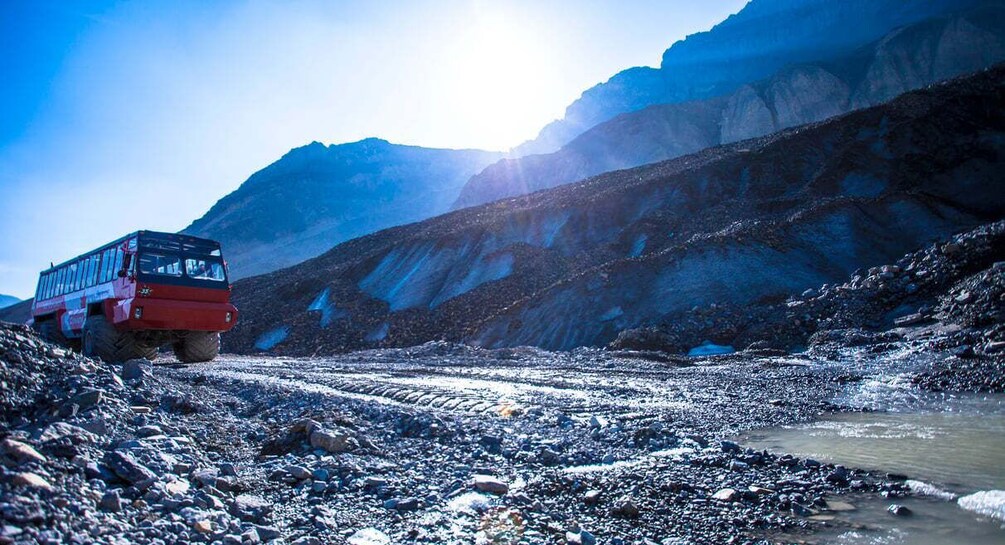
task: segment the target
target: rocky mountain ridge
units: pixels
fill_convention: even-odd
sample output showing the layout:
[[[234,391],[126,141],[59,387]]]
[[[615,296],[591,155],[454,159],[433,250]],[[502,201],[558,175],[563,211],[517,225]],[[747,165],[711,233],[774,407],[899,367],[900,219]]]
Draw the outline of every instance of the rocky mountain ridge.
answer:
[[[554,153],[502,159],[470,179],[453,205],[455,209],[553,187],[605,172],[665,160],[713,146],[765,135],[793,126],[820,121],[836,115],[883,102],[910,90],[990,66],[1005,59],[1005,5],[990,4],[946,17],[937,17],[892,31],[878,41],[840,58],[828,57],[826,61],[788,65],[766,79],[743,84],[728,94],[701,100],[656,105],[620,115],[589,129]]]
[[[889,103],[750,141],[714,148],[663,163],[611,173],[536,194],[464,210],[346,242],[322,256],[286,270],[236,283],[233,300],[243,311],[241,323],[225,338],[225,349],[241,352],[265,350],[308,355],[372,346],[408,346],[436,339],[461,340],[487,347],[533,345],[558,350],[610,342],[620,332],[696,306],[767,301],[845,278],[857,268],[887,263],[934,240],[1002,217],[1005,207],[1000,176],[1005,115],[998,106],[1005,100],[1005,68],[1000,67],[905,95]]]
[[[338,243],[385,228],[425,219],[446,211],[462,185],[470,176],[501,157],[499,153],[471,150],[448,150],[399,145],[372,137],[358,142],[326,146],[317,142],[292,150],[274,163],[254,174],[236,190],[223,198],[182,232],[221,241],[233,279],[264,273],[298,263],[326,251]]]
[[[708,31],[694,34],[674,44],[664,53],[660,68],[637,67],[628,69],[584,92],[582,96],[567,108],[565,117],[546,126],[535,139],[515,148],[517,155],[552,153],[592,127],[623,113],[634,111],[653,105],[698,100],[731,93],[742,85],[766,78],[787,65],[838,58],[888,34],[896,28],[981,5],[1001,6],[1001,1],[973,0],[848,0],[840,2],[821,0],[753,0],[740,11]]]

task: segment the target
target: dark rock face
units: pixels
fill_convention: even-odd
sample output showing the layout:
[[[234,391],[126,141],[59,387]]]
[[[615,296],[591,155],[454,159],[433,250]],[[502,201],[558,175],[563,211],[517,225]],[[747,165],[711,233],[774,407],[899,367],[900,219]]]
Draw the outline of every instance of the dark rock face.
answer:
[[[659,69],[631,68],[588,90],[566,110],[565,117],[546,126],[536,139],[516,148],[519,155],[553,153],[589,128],[621,114],[656,104],[680,102],[730,94],[744,84],[767,78],[787,65],[839,58],[883,37],[895,29],[932,18],[982,5],[999,5],[985,0],[923,0],[908,2],[897,0],[852,0],[837,2],[822,0],[754,0],[737,13],[708,31],[692,35],[676,43],[665,52]]]
[[[14,323],[24,323],[31,318],[31,306],[33,302],[33,299],[28,299],[4,308],[0,308],[0,321],[4,321]]]
[[[743,82],[721,96],[684,103],[674,99],[665,104],[630,111],[587,130],[556,152],[502,160],[470,178],[454,204],[455,209],[561,185],[605,172],[670,159],[708,147],[758,137],[790,127],[820,121],[852,110],[879,104],[905,92],[953,77],[988,67],[1005,59],[1005,6],[991,4],[948,17],[940,17],[894,30],[878,41],[839,57],[834,51],[806,63],[784,66],[765,79]]]
[[[847,278],[855,269],[888,263],[917,248],[958,231],[1002,218],[1005,208],[1000,176],[1003,150],[1005,67],[905,95],[887,104],[752,141],[715,148],[667,162],[609,174],[524,197],[471,208],[344,243],[322,256],[286,270],[236,283],[233,298],[244,314],[241,323],[223,339],[227,350],[248,352],[263,348],[291,354],[312,354],[369,346],[407,346],[438,339],[461,340],[492,347],[532,345],[556,349],[605,344],[625,329],[639,327],[696,306],[761,303]]]
[[[233,279],[264,273],[300,262],[328,250],[335,244],[382,229],[428,218],[446,211],[465,180],[488,164],[500,158],[502,154],[473,150],[446,150],[397,145],[375,138],[354,143],[326,146],[316,142],[293,150],[271,165],[253,175],[235,191],[222,199],[183,232],[218,240],[222,243]]]

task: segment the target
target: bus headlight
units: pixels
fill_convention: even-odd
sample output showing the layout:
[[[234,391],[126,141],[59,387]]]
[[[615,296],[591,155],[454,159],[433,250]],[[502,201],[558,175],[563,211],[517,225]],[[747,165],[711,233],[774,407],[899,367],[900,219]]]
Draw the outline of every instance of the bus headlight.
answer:
[[[232,321],[233,317],[233,313],[228,311],[225,316],[225,321],[226,323],[230,323]]]
[[[143,314],[143,308],[141,307],[136,307],[134,310],[134,318],[137,319],[141,319]]]

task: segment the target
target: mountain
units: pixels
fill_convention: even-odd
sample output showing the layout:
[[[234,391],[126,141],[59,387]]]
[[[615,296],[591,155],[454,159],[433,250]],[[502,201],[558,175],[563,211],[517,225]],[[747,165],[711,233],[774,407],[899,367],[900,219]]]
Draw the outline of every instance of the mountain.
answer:
[[[220,200],[201,218],[182,232],[221,241],[233,279],[264,273],[295,264],[328,250],[337,243],[389,227],[425,219],[446,211],[461,187],[470,176],[501,157],[499,153],[471,150],[434,149],[393,144],[373,138],[352,143],[326,146],[316,142],[292,150],[277,161],[254,174],[237,189]]]
[[[542,154],[555,151],[588,129],[617,115],[657,104],[682,102],[718,96],[733,92],[743,84],[766,78],[787,65],[841,57],[888,34],[895,29],[934,17],[984,4],[1000,4],[1000,0],[827,0],[752,0],[740,11],[708,31],[692,35],[674,44],[665,52],[659,69],[637,67],[620,72],[607,81],[588,90],[566,110],[565,117],[546,126],[535,139],[515,148],[516,155]]]
[[[665,162],[611,173],[527,196],[474,207],[345,242],[321,256],[285,270],[236,282],[233,299],[244,315],[224,340],[226,350],[245,352],[266,349],[289,354],[318,354],[371,346],[408,346],[441,338],[492,347],[531,345],[552,349],[605,344],[624,331],[697,306],[757,304],[847,278],[856,269],[890,262],[936,239],[1005,217],[1002,171],[1005,149],[1005,67],[998,68],[904,95],[888,103],[753,140],[713,148]]]
[[[556,152],[501,160],[470,179],[452,207],[461,208],[564,184],[605,172],[665,160],[716,145],[761,136],[789,127],[819,121],[851,110],[884,102],[904,92],[993,65],[1005,59],[1005,2],[990,2],[983,6],[945,17],[935,17],[913,25],[896,29],[880,39],[843,57],[822,62],[787,65],[764,80],[743,84],[728,94],[697,101],[656,105],[618,116],[589,129]]]
[[[12,296],[8,295],[0,294],[0,309],[8,307],[21,301],[19,298]]]
[[[34,299],[28,299],[0,308],[0,321],[4,322],[19,323],[24,323],[31,318],[31,307]]]

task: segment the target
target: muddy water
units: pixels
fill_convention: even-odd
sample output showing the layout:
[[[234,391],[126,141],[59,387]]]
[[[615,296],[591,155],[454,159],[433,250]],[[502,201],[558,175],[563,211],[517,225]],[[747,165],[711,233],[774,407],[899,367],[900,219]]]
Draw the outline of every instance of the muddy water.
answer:
[[[916,492],[915,497],[892,500],[851,498],[857,509],[836,514],[839,529],[823,532],[817,542],[841,544],[1005,544],[1005,467],[1005,396],[971,396],[959,397],[922,394],[901,385],[897,376],[865,384],[849,395],[862,405],[879,412],[837,414],[809,424],[750,432],[738,439],[752,448],[791,453],[833,463],[906,475]],[[885,510],[892,502],[905,505],[915,513],[912,517],[895,517]]]

